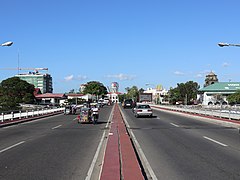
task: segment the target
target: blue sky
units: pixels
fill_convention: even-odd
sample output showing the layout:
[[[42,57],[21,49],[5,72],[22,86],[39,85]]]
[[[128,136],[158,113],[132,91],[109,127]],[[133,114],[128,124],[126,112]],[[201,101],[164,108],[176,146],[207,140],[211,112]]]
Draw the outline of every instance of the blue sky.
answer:
[[[120,91],[124,92],[125,88],[135,85],[140,88],[146,88],[146,82],[153,85],[162,84],[165,89],[175,87],[177,83],[186,82],[192,80],[203,86],[206,73],[213,71],[218,75],[219,81],[240,81],[240,49],[236,47],[227,47],[221,48],[216,45],[221,42],[240,44],[240,33],[239,14],[240,0],[203,0],[199,1],[185,0],[180,1],[176,0],[84,0],[43,0],[39,1],[29,0],[9,0],[1,2],[0,10],[1,14],[0,42],[13,41],[13,46],[0,48],[1,68],[18,68],[18,54],[20,67],[25,68],[47,67],[53,78],[54,93],[67,92],[72,89],[78,89],[79,85],[93,80],[100,81],[106,86],[110,86],[111,82],[117,81],[120,86]],[[0,81],[17,74],[17,70],[5,70],[1,69]]]

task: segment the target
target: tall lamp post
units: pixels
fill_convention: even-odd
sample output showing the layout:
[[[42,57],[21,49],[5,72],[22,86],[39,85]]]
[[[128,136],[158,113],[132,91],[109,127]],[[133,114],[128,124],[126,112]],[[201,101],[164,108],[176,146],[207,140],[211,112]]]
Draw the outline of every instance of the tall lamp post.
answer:
[[[236,44],[224,43],[218,43],[218,46],[222,47],[229,46],[233,46],[240,47],[240,44]]]
[[[10,46],[14,43],[10,41],[9,41],[8,42],[2,43],[1,46]]]

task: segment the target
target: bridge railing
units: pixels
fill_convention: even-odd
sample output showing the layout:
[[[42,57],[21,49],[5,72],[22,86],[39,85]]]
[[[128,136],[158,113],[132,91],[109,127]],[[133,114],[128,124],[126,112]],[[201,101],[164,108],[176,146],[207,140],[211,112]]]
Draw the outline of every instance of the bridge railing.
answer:
[[[63,108],[53,108],[45,109],[46,108],[42,109],[32,110],[20,111],[16,112],[15,110],[14,112],[2,113],[0,115],[0,123],[3,123],[7,121],[12,121],[17,119],[21,119],[34,117],[39,116],[50,114],[63,111],[65,109]]]
[[[174,111],[184,112],[186,113],[197,114],[207,116],[223,118],[235,120],[240,120],[240,109],[238,108],[233,108],[217,106],[180,106],[162,105],[152,105],[152,107],[157,107]]]

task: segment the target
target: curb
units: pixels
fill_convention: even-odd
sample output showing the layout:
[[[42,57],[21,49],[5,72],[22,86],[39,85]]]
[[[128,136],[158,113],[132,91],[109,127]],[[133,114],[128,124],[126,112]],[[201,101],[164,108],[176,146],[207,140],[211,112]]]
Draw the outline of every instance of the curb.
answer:
[[[110,129],[109,137],[108,140],[104,159],[102,172],[100,180],[110,180],[114,179],[118,180],[122,179],[127,180],[139,180],[144,179],[141,168],[139,164],[138,159],[135,152],[129,136],[126,129],[121,112],[120,113],[120,108],[117,104],[114,107],[114,113]]]

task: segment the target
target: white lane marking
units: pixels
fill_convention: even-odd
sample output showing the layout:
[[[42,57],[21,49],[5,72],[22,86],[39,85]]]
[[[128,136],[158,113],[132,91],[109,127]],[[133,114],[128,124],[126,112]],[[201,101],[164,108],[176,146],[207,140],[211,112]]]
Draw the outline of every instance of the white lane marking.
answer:
[[[176,127],[181,127],[178,125],[173,123],[169,123],[172,125]]]
[[[52,129],[56,129],[62,126],[63,125],[59,125],[57,126],[52,128]]]
[[[86,177],[85,180],[90,180],[95,166],[100,152],[102,146],[105,138],[106,132],[106,130],[104,130],[101,140],[99,144],[96,152],[92,161],[91,165],[89,169]],[[113,116],[113,113],[114,107],[113,107],[107,123],[105,127],[106,128],[108,128],[109,125],[112,120]],[[99,176],[101,176],[101,174],[102,168],[101,170]],[[103,167],[102,165],[101,169],[102,167]],[[98,178],[100,179],[100,177]],[[103,162],[102,163],[103,165]]]
[[[15,144],[4,149],[0,150],[0,153],[4,152],[10,149],[22,144],[26,142],[25,141],[21,141],[21,142]]]
[[[218,144],[222,146],[227,147],[229,145],[227,145],[215,140],[205,136],[203,136],[204,138],[208,140]]]
[[[130,133],[130,137],[131,137],[135,145],[136,149],[139,154],[141,161],[142,159],[143,165],[146,169],[148,172],[150,177],[147,179],[157,180],[157,178],[153,170],[144,153],[133,132],[130,128],[130,126],[121,108],[120,109],[122,116],[127,128],[128,128],[128,132]]]

